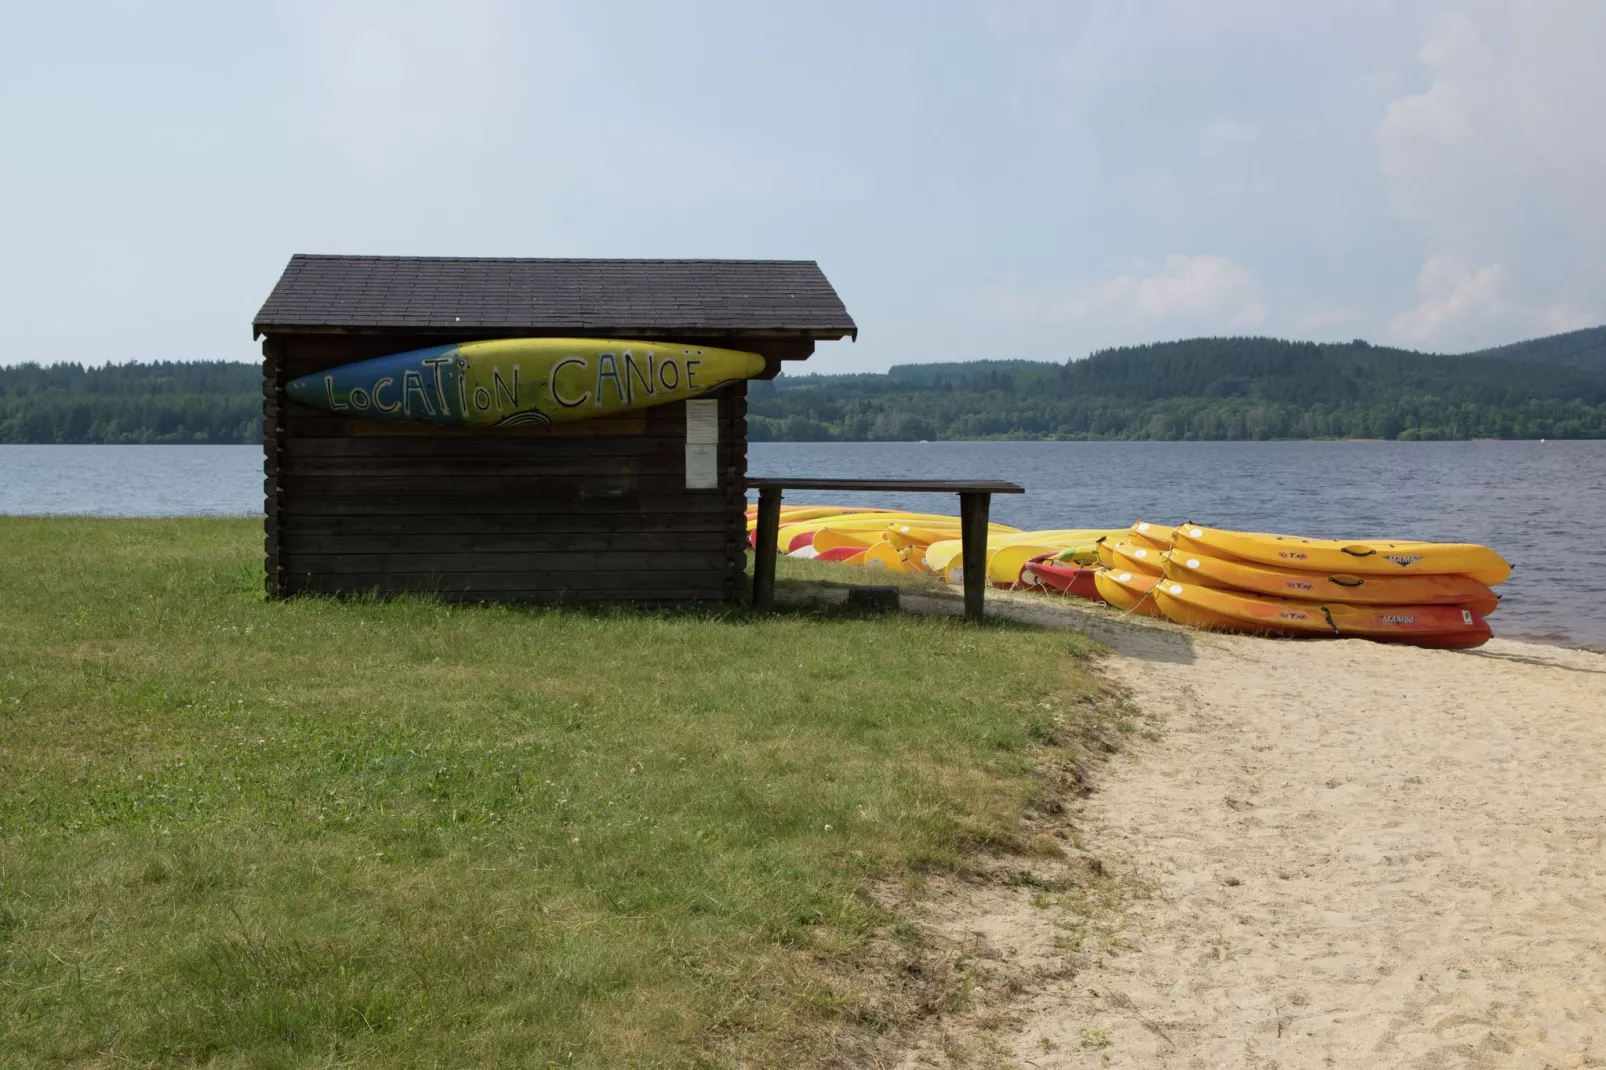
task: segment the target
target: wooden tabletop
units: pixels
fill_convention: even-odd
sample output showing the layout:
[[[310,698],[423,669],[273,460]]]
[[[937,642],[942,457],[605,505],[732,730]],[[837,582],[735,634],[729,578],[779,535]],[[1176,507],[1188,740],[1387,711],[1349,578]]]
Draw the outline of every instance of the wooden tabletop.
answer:
[[[994,480],[967,481],[963,480],[847,479],[773,478],[747,478],[746,482],[748,489],[879,491],[888,492],[959,493],[984,493],[1017,494],[1024,493],[1024,488],[1011,482]]]

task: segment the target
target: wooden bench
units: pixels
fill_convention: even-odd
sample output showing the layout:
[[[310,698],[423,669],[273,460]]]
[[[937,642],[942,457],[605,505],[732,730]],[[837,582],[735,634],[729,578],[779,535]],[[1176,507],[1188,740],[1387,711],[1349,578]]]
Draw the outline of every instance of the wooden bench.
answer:
[[[967,619],[982,620],[987,577],[985,566],[991,496],[996,493],[1011,494],[1025,493],[1020,485],[1004,481],[927,480],[887,480],[777,479],[749,478],[746,487],[759,492],[756,532],[752,599],[755,609],[769,609],[773,604],[780,509],[783,490],[943,493],[958,493],[960,506],[965,612]]]

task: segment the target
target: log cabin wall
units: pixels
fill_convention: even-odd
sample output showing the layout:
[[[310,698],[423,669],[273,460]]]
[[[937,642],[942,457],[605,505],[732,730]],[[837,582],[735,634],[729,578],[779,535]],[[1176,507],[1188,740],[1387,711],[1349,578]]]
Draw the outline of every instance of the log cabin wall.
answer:
[[[664,404],[617,417],[538,427],[472,430],[344,418],[285,400],[284,385],[293,378],[376,356],[465,340],[446,336],[271,334],[264,340],[266,580],[270,595],[434,592],[444,599],[474,601],[736,601],[745,592],[746,383],[729,384],[705,397],[719,401],[718,490],[685,489],[686,402]],[[798,353],[798,342],[721,338],[718,344],[778,356]],[[667,341],[717,344],[686,337]]]
[[[816,341],[857,337],[857,327],[816,263],[796,260],[673,260],[293,255],[252,324],[264,342],[266,584],[269,595],[432,592],[450,600],[690,602],[739,600],[745,589],[746,383],[729,384],[703,397],[718,401],[717,489],[686,489],[686,401],[609,417],[549,425],[465,429],[415,422],[355,419],[286,400],[291,380],[375,357],[479,339],[540,337],[621,339],[745,350],[765,356],[764,378],[813,353]]]

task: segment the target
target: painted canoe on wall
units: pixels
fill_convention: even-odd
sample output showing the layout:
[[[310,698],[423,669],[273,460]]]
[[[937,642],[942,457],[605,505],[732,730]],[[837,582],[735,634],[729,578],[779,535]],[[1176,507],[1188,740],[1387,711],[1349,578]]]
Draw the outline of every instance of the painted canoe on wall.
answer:
[[[349,417],[388,420],[417,420],[459,427],[501,427],[583,420],[695,397],[732,381],[751,378],[764,370],[764,357],[744,351],[653,342],[592,339],[517,338],[480,341],[426,348],[344,365],[290,381],[285,392],[295,401]]]

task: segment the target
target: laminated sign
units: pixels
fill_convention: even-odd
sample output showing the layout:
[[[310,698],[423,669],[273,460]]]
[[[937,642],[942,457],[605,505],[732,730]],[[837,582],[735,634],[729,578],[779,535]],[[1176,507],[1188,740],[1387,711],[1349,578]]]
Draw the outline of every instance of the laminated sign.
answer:
[[[718,414],[719,404],[717,400],[693,400],[686,402],[686,423],[687,433],[685,449],[687,489],[718,489]]]

